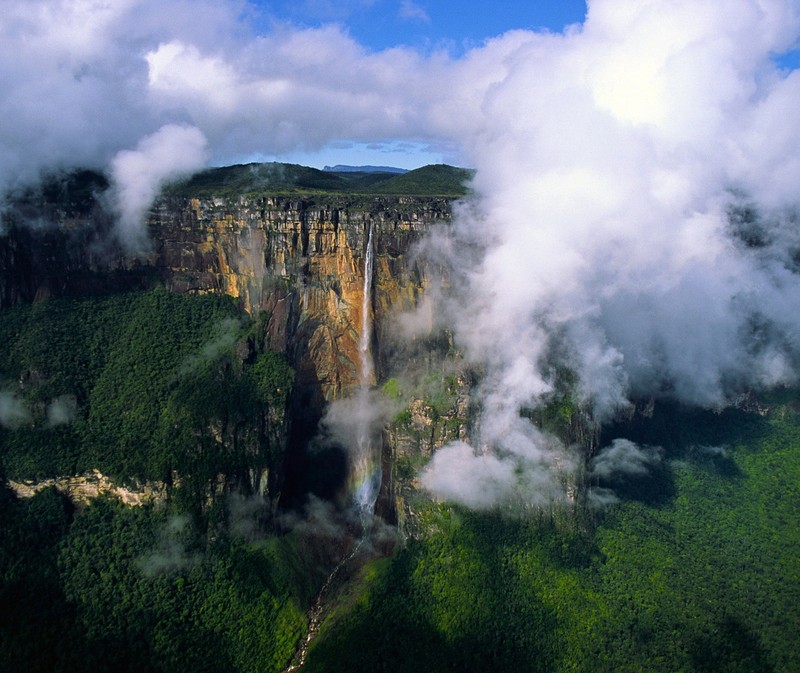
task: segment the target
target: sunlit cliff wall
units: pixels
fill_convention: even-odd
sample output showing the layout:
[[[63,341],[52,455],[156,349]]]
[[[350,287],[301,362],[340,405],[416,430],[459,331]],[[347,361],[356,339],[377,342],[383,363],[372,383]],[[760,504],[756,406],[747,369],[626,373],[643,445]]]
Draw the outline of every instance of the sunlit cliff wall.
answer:
[[[18,215],[6,218],[4,231],[0,232],[0,308],[54,296],[146,287],[158,281],[176,293],[220,293],[232,296],[262,325],[263,347],[286,353],[297,373],[290,417],[288,445],[295,451],[314,436],[326,403],[348,395],[357,387],[366,241],[372,226],[375,250],[371,303],[373,320],[372,345],[378,385],[407,364],[408,352],[395,349],[394,319],[400,312],[413,308],[436,272],[415,256],[415,245],[433,228],[446,226],[451,217],[451,199],[432,197],[369,197],[325,195],[321,196],[260,196],[219,199],[161,198],[151,210],[146,224],[153,248],[145,254],[133,257],[107,243],[110,220],[99,207],[75,216],[51,206],[33,228]],[[396,481],[395,461],[429,453],[436,445],[460,432],[456,416],[419,400],[410,405],[401,422],[385,432],[384,463],[385,481],[378,508],[393,513],[402,480]],[[307,459],[287,456],[288,471],[307,469]],[[417,364],[425,366],[425,348]],[[465,405],[463,393],[457,404]]]
[[[450,204],[447,199],[410,197],[349,198],[244,197],[236,199],[164,199],[152,211],[148,225],[155,245],[152,261],[169,289],[178,292],[221,292],[234,297],[255,317],[264,312],[267,346],[287,353],[298,371],[298,384],[315,387],[324,400],[336,399],[358,382],[358,344],[361,322],[365,248],[370,222],[374,228],[375,260],[373,299],[377,350],[388,316],[414,305],[426,282],[424,271],[411,258],[412,245],[434,226],[450,219]]]

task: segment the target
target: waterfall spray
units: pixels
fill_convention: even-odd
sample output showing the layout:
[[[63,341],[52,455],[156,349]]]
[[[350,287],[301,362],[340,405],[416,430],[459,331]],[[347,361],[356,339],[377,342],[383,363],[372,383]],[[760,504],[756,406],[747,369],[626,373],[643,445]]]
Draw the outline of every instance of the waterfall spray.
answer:
[[[372,292],[374,265],[373,225],[370,221],[364,259],[364,278],[363,283],[361,327],[359,344],[360,364],[357,412],[356,445],[353,449],[353,474],[357,482],[353,503],[362,515],[373,514],[381,479],[380,459],[376,454],[376,443],[370,421],[369,406],[369,393],[374,377],[374,365],[372,355]]]

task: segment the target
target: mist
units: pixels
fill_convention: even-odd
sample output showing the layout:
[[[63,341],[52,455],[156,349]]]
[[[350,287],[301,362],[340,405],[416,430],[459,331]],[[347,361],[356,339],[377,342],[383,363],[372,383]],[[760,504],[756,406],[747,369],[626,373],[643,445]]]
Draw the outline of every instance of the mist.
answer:
[[[564,499],[568,496],[574,450],[538,433],[522,414],[544,403],[557,384],[556,372],[567,370],[577,377],[575,396],[597,424],[612,419],[638,399],[666,397],[718,410],[746,391],[796,383],[800,358],[800,280],[798,262],[798,118],[788,112],[788,101],[800,102],[800,76],[779,71],[771,57],[793,45],[798,35],[798,4],[783,2],[634,2],[602,0],[591,2],[585,24],[561,35],[527,34],[507,64],[507,73],[484,94],[480,124],[465,142],[476,170],[474,201],[460,211],[448,241],[432,241],[429,254],[448,260],[454,289],[438,298],[440,310],[469,363],[483,371],[478,397],[481,411],[470,447],[459,441],[439,451],[422,475],[422,483],[437,497],[485,509],[518,497],[535,504],[537,497]],[[602,475],[646,470],[655,456],[619,439],[595,458],[592,469]]]
[[[0,426],[12,429],[15,429],[29,422],[32,417],[30,411],[26,402],[17,395],[14,391],[8,390],[2,390],[0,393]]]
[[[238,1],[135,0],[106,4],[65,0],[10,0],[0,18],[0,80],[4,90],[0,136],[0,192],[7,193],[51,169],[81,166],[104,169],[112,176],[119,236],[133,251],[146,249],[143,217],[163,182],[201,167],[345,144],[402,141],[440,150],[445,161],[476,168],[471,201],[459,205],[449,234],[427,242],[427,251],[447,270],[448,283],[426,301],[428,315],[451,331],[466,363],[482,373],[475,406],[480,410],[470,444],[456,443],[439,451],[420,479],[436,496],[484,508],[505,501],[537,502],[567,497],[576,451],[537,430],[520,412],[542,405],[557,383],[556,371],[573,372],[577,400],[598,424],[610,419],[640,398],[667,397],[708,408],[722,408],[743,391],[796,382],[800,357],[798,271],[800,248],[796,186],[800,172],[800,71],[782,71],[775,58],[798,46],[800,6],[792,0],[589,0],[586,20],[559,33],[513,30],[455,57],[445,51],[418,52],[404,47],[370,52],[335,24],[312,29],[278,23],[256,30],[252,6]]]

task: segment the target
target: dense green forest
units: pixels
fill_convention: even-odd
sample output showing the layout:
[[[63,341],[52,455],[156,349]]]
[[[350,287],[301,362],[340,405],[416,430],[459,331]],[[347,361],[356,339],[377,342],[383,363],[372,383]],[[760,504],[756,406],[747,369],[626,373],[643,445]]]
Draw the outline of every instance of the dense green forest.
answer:
[[[768,416],[731,410],[722,414],[670,407],[628,429],[634,436],[661,441],[671,458],[662,470],[625,484],[615,484],[623,499],[604,511],[580,508],[574,515],[512,512],[479,513],[433,506],[427,512],[428,537],[410,542],[391,558],[374,561],[363,569],[359,581],[340,593],[309,654],[307,671],[411,671],[672,672],[792,672],[800,670],[800,432],[795,393],[771,396]]]
[[[283,430],[283,414],[293,375],[283,357],[256,347],[258,327],[226,297],[183,297],[158,289],[147,292],[109,295],[105,297],[61,299],[18,306],[3,313],[0,323],[0,385],[8,404],[17,407],[19,419],[0,428],[0,466],[7,477],[21,479],[76,474],[92,468],[119,479],[168,480],[173,472],[180,473],[186,487],[200,488],[218,473],[236,476],[257,465],[270,466]]]
[[[0,479],[0,670],[18,671],[282,671],[308,627],[308,612],[337,555],[309,526],[280,525],[266,499],[254,495],[246,477],[256,466],[277,469],[292,373],[283,356],[263,350],[263,323],[242,314],[228,297],[179,297],[157,289],[102,297],[52,300],[6,310],[0,317],[2,417],[0,467],[6,479],[39,478],[97,468],[123,482],[150,479],[170,481],[168,501],[134,508],[105,496],[78,508],[52,487],[22,500]],[[424,534],[407,540],[388,556],[364,555],[345,569],[328,598],[328,613],[307,657],[305,671],[382,671],[713,672],[727,671],[792,673],[800,668],[800,394],[779,390],[763,396],[747,410],[705,411],[661,403],[652,414],[604,429],[604,442],[619,436],[664,448],[662,468],[622,481],[588,485],[614,488],[620,501],[599,510],[583,495],[569,510],[473,512],[423,501],[413,503]],[[229,487],[219,492],[219,474]]]
[[[156,290],[94,298],[61,299],[20,306],[3,313],[0,327],[3,412],[0,443],[3,477],[19,479],[72,475],[95,467],[123,482],[159,478],[170,484],[168,501],[145,507],[128,507],[104,496],[79,509],[51,486],[28,500],[18,500],[8,486],[0,484],[0,667],[10,671],[221,671],[278,671],[287,663],[306,627],[306,611],[323,578],[321,569],[329,563],[301,533],[269,535],[275,529],[266,499],[252,495],[243,478],[251,468],[273,469],[279,464],[287,400],[293,375],[283,356],[263,350],[258,338],[263,326],[240,312],[229,298],[179,296]],[[221,479],[233,489],[230,494],[212,487]]]
[[[266,537],[253,542],[231,535],[218,535],[211,541],[198,534],[197,524],[172,510],[128,507],[102,497],[79,513],[51,487],[26,501],[18,501],[4,487],[0,493],[0,513],[3,523],[0,557],[0,668],[9,671],[279,671],[290,658],[306,626],[305,611],[319,583],[318,565],[301,536]]]

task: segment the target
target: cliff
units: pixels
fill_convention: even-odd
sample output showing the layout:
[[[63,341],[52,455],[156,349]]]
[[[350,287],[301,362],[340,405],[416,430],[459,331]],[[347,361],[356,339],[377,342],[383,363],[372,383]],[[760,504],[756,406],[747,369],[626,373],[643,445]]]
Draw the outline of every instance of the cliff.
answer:
[[[217,293],[233,296],[260,323],[260,347],[285,353],[297,374],[289,416],[286,498],[299,497],[309,488],[304,476],[315,459],[306,452],[327,403],[353,393],[359,379],[359,339],[363,319],[365,249],[371,227],[374,241],[374,264],[369,299],[375,379],[377,385],[409,362],[397,362],[409,354],[393,345],[393,317],[414,306],[430,281],[432,271],[414,256],[414,246],[427,232],[450,221],[452,199],[444,197],[329,195],[206,197],[164,196],[153,206],[146,223],[153,246],[147,255],[129,256],[109,242],[110,219],[97,204],[88,202],[79,210],[51,205],[37,215],[38,226],[30,227],[30,214],[18,210],[6,213],[0,244],[0,307],[62,295],[95,293],[145,287],[160,281],[172,292],[192,294]],[[432,406],[407,391],[402,401],[406,408],[384,435],[384,481],[379,508],[391,519],[395,508],[397,460],[409,465],[447,438],[464,432],[464,386],[447,409]],[[418,355],[419,365],[430,368],[430,356]]]
[[[151,262],[170,291],[182,293],[220,292],[235,297],[250,314],[261,317],[265,347],[285,352],[296,371],[295,390],[291,412],[286,498],[302,497],[308,488],[328,497],[337,495],[336,478],[320,488],[320,480],[307,477],[320,456],[309,456],[306,448],[315,435],[326,404],[351,394],[359,384],[359,341],[363,319],[365,253],[370,227],[373,231],[374,255],[371,294],[372,345],[376,385],[409,363],[398,361],[392,322],[398,314],[414,307],[430,281],[431,271],[414,256],[414,245],[434,227],[446,225],[451,216],[451,200],[439,197],[352,197],[320,195],[303,197],[164,198],[152,210],[148,225],[155,247]],[[410,425],[404,412],[384,435],[383,464],[384,481],[378,509],[388,518],[394,518],[398,494],[410,481],[393,479],[398,458],[412,464],[414,456],[429,455],[444,433],[425,414],[432,409],[418,399]],[[344,469],[334,456],[330,472]]]
[[[355,198],[320,196],[301,199],[290,197],[242,197],[234,199],[164,199],[153,208],[148,224],[155,247],[150,262],[169,289],[181,293],[219,292],[235,297],[251,315],[264,314],[266,347],[287,352],[297,371],[299,387],[312,388],[325,400],[337,399],[358,381],[358,341],[361,328],[365,249],[370,225],[375,235],[375,262],[372,304],[378,349],[387,319],[398,310],[413,306],[426,283],[424,271],[409,258],[413,246],[430,228],[450,219],[450,200],[433,197],[393,197]]]

